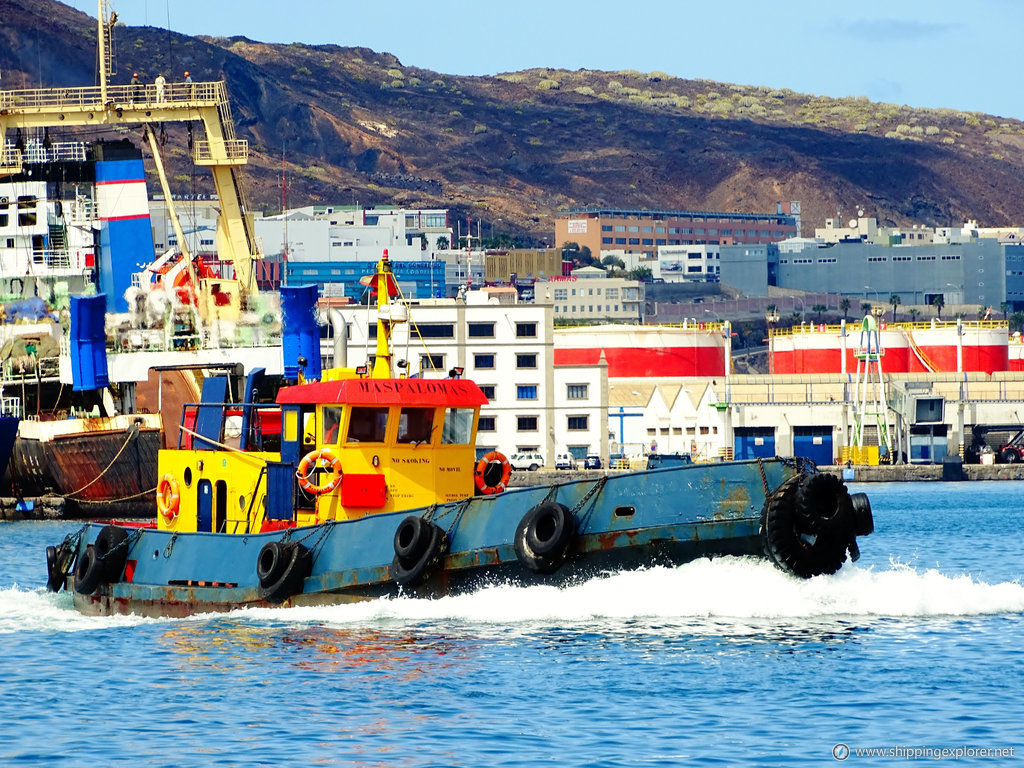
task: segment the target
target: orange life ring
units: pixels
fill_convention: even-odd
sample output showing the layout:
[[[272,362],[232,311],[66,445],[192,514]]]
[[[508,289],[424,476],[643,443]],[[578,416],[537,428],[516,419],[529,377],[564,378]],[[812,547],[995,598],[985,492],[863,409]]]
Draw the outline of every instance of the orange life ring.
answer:
[[[498,451],[491,451],[479,460],[475,467],[474,478],[477,489],[485,495],[497,494],[506,490],[512,471],[511,464],[504,454]],[[494,483],[493,471],[487,472],[490,467],[496,464],[501,468],[501,479]],[[485,473],[491,476],[486,478]]]
[[[318,496],[332,492],[339,486],[342,480],[342,469],[340,459],[328,448],[321,448],[307,453],[300,461],[296,474],[300,488],[306,492]],[[317,464],[322,461],[331,471],[330,479],[324,485],[316,485],[311,480]]]
[[[169,473],[165,473],[158,484],[157,493],[157,503],[158,509],[163,516],[167,523],[172,523],[178,516],[180,504],[180,496],[178,483],[174,477]]]

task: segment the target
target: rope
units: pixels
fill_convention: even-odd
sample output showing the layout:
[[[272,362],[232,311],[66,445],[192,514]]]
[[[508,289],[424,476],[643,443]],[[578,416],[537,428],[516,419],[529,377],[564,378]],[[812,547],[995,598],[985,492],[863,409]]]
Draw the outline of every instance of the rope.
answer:
[[[183,425],[179,425],[179,430],[204,441],[221,449],[239,454],[255,462],[266,464],[267,460],[254,455],[249,452],[211,439],[188,428]]]
[[[148,489],[131,495],[112,499],[103,499],[101,503],[113,503],[127,501],[156,492],[157,488],[156,486]]]
[[[104,469],[91,481],[84,486],[71,493],[66,495],[65,498],[74,498],[79,494],[100,480],[117,460],[134,437],[140,433],[137,427],[134,429],[129,429],[128,435],[122,446]]]

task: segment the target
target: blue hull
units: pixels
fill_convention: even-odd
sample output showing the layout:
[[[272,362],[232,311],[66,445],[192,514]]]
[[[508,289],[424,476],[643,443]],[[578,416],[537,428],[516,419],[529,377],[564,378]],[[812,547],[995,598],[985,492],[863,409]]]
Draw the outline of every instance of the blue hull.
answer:
[[[89,595],[74,591],[76,609],[89,614],[133,613],[152,616],[179,616],[268,604],[262,597],[256,563],[269,542],[300,542],[312,558],[307,574],[283,602],[290,605],[337,603],[408,593],[430,597],[474,589],[492,580],[560,584],[608,570],[683,563],[701,557],[721,555],[765,555],[760,531],[764,512],[780,487],[793,486],[794,462],[776,459],[683,466],[568,482],[554,486],[513,489],[496,496],[481,496],[442,505],[270,533],[243,535],[166,532],[147,528],[128,531],[126,563],[112,583],[101,583]],[[563,562],[547,574],[525,566],[522,551],[517,553],[517,528],[528,511],[548,502],[557,502],[571,512],[571,539]],[[423,518],[444,531],[446,545],[432,571],[416,587],[402,588],[396,580],[396,530],[410,515]],[[75,556],[80,559],[94,541],[103,526],[87,523],[76,543]],[[75,578],[67,578],[66,587],[72,591]]]

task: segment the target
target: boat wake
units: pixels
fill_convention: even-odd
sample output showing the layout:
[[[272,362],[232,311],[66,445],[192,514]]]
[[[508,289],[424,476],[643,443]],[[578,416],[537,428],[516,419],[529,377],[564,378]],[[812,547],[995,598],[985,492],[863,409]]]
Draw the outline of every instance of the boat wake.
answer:
[[[809,619],[842,619],[960,617],[1024,613],[1024,586],[1017,581],[989,584],[965,575],[950,576],[933,569],[920,569],[894,562],[885,570],[848,565],[836,575],[803,580],[787,575],[762,560],[747,558],[721,558],[713,561],[699,560],[679,567],[612,573],[569,587],[493,585],[472,593],[432,600],[403,597],[332,606],[237,610],[226,616],[246,622],[390,627],[442,622],[486,626],[568,626],[606,620],[635,623],[684,623],[690,630],[702,620],[780,620],[786,623]],[[83,617],[73,610],[69,594],[52,595],[40,589],[28,590],[18,587],[0,590],[0,633],[39,630],[75,631],[181,620],[128,617]],[[185,621],[208,621],[210,616],[197,616]]]

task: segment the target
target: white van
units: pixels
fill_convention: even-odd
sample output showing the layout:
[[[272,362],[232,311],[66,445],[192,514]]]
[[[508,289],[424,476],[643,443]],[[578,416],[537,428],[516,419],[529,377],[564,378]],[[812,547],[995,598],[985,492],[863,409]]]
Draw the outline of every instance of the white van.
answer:
[[[509,457],[509,461],[513,469],[518,470],[522,470],[535,471],[545,466],[545,460],[542,454],[538,452],[526,452],[522,453],[514,453]]]
[[[509,458],[509,464],[511,464],[513,469],[525,469],[534,472],[544,468],[544,454],[535,453],[517,454],[513,454]]]
[[[573,470],[577,468],[577,462],[571,453],[561,453],[556,455],[555,464],[556,470],[566,469],[569,470]]]

